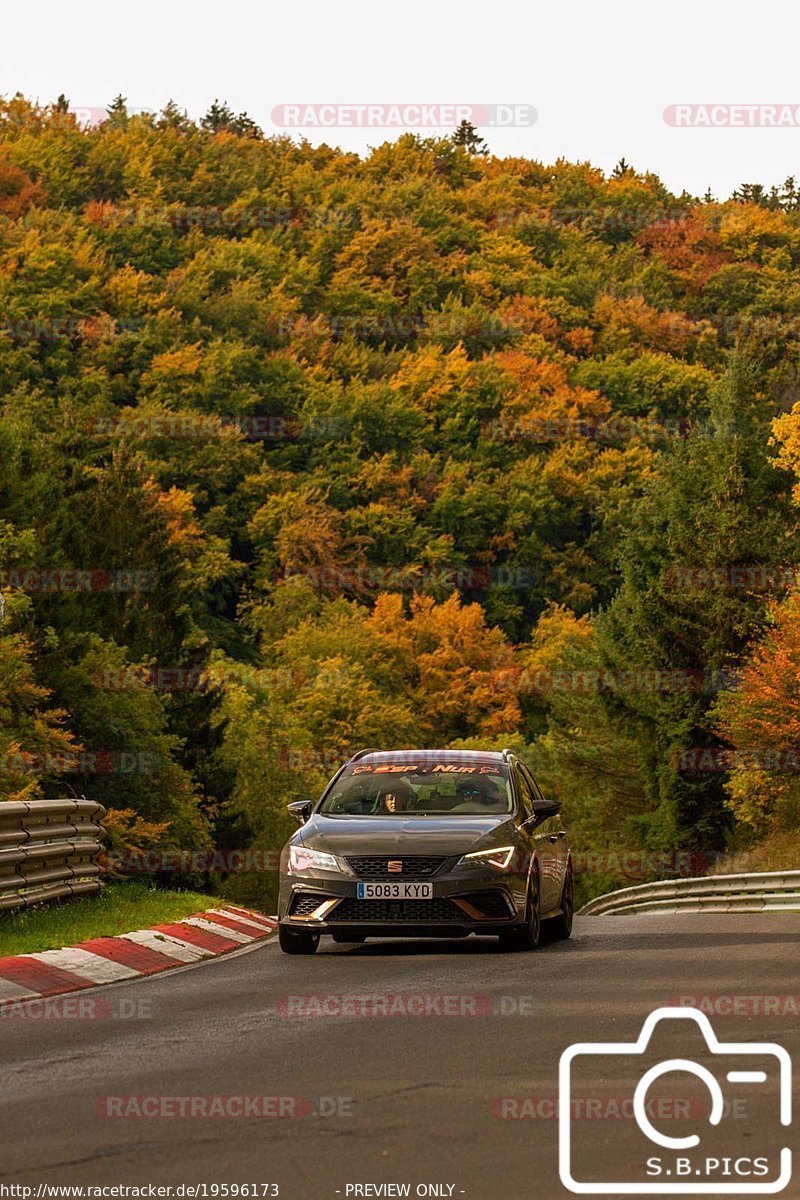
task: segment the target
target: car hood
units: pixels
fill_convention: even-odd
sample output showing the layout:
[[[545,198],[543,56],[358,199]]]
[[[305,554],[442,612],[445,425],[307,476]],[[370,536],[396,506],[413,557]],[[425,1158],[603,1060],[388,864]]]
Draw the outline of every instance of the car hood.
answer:
[[[516,833],[516,825],[508,814],[479,816],[405,817],[328,817],[316,814],[311,817],[293,839],[312,849],[325,850],[341,856],[356,855],[451,855],[468,852],[477,843],[488,846],[506,841]]]

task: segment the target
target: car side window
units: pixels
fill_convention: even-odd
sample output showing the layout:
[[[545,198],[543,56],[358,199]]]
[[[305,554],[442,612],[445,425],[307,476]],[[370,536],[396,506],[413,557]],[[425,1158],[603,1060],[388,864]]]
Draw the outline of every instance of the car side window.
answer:
[[[527,817],[533,815],[534,809],[534,794],[528,779],[520,766],[515,766],[515,775],[518,788],[525,812]]]

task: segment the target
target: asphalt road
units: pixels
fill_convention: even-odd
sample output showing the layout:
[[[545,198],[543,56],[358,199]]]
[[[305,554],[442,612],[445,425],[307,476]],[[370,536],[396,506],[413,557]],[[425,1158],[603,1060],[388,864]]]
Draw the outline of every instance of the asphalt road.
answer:
[[[800,1062],[800,1020],[790,998],[800,993],[800,917],[788,915],[579,918],[573,940],[530,954],[501,954],[494,941],[371,943],[346,948],[326,940],[315,958],[282,956],[275,943],[169,974],[88,992],[52,1014],[0,1017],[0,1184],[278,1184],[282,1198],[312,1200],[348,1196],[347,1185],[397,1183],[445,1185],[442,1195],[499,1198],[566,1196],[558,1174],[558,1125],[554,1115],[560,1053],[574,1041],[634,1041],[647,1014],[681,995],[710,997],[721,1012],[736,1000],[740,1012],[711,1018],[724,1041],[778,1041]],[[602,1096],[603,1115],[576,1121],[576,1170],[598,1178],[629,1169],[635,1156],[636,1123],[614,1113],[615,1104],[637,1082],[627,1059],[606,1057],[584,1083],[582,1097]],[[779,1144],[772,1083],[736,1127],[736,1145],[761,1153]],[[236,1113],[236,1097],[280,1097],[285,1116],[209,1115],[212,1096]],[[363,1005],[449,1007],[463,1015],[360,1015]],[[354,1012],[290,1016],[308,995],[324,996],[334,1010],[347,995]],[[682,1020],[663,1034],[660,1057],[691,1054]],[[195,1115],[138,1115],[165,1110],[195,1103]],[[695,1111],[678,1132],[708,1132]],[[782,1195],[800,1196],[799,1176]]]

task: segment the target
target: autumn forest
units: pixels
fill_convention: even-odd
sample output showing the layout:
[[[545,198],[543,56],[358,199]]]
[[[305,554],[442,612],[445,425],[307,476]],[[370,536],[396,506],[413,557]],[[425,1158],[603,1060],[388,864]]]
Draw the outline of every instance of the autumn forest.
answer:
[[[291,829],[286,802],[318,794],[344,758],[363,746],[513,747],[529,761],[545,792],[563,802],[585,894],[745,853],[764,868],[797,866],[800,812],[800,188],[745,184],[730,198],[672,195],[655,176],[621,162],[609,176],[589,164],[493,157],[476,136],[400,137],[363,156],[264,133],[221,103],[196,123],[172,103],[159,115],[130,115],[120,97],[100,124],[82,128],[64,100],[42,107],[17,96],[0,104],[0,799],[87,794],[107,805],[114,850],[122,860],[157,849],[164,878],[178,870],[244,901],[267,903],[276,883],[270,857]],[[229,872],[231,850],[263,851],[262,869]]]

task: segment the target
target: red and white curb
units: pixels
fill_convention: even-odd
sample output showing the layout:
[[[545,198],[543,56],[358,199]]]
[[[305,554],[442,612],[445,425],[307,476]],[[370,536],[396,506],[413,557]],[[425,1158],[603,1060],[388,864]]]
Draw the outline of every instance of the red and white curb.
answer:
[[[0,958],[0,1004],[55,995],[160,972],[220,955],[271,936],[277,925],[275,919],[235,906],[227,905],[190,916],[176,922],[115,936],[96,938],[72,947]]]

